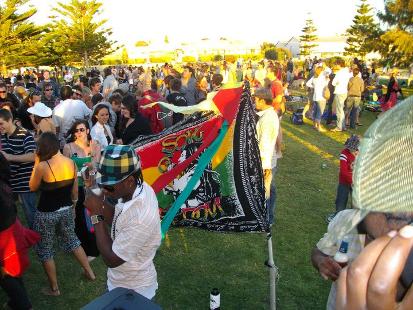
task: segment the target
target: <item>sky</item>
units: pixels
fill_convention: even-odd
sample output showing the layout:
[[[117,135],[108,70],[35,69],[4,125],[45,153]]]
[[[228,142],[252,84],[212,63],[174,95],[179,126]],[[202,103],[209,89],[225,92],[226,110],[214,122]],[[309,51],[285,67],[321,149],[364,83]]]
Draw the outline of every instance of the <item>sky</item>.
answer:
[[[108,19],[107,26],[112,28],[113,32],[112,38],[125,46],[129,46],[140,40],[163,40],[166,34],[171,42],[189,42],[198,40],[205,37],[212,38],[225,37],[229,39],[238,39],[248,42],[260,42],[267,41],[275,43],[280,40],[287,40],[293,36],[299,36],[309,13],[315,23],[319,36],[334,36],[342,34],[352,23],[359,0],[234,0],[209,0],[205,1],[189,0],[158,0],[154,1],[136,0],[100,0],[103,4],[101,18]],[[34,19],[36,23],[47,23],[52,7],[57,3],[53,0],[31,0],[28,2],[32,4],[39,10]],[[384,9],[384,0],[369,0],[370,4],[376,12]],[[61,0],[64,4],[68,0]]]

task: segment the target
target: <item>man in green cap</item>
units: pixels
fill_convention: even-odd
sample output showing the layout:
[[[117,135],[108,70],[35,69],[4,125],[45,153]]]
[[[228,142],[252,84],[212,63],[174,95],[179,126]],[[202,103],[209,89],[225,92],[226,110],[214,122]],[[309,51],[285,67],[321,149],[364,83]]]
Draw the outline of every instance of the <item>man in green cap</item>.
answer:
[[[107,278],[107,286],[109,291],[117,287],[129,288],[149,299],[153,298],[158,287],[156,270],[153,263],[153,259],[161,242],[161,231],[157,197],[151,187],[143,181],[140,159],[132,146],[118,145],[109,145],[105,150],[98,168],[96,182],[103,192],[99,197],[89,190],[84,203],[90,212],[95,231],[97,246],[104,261],[108,267]],[[119,201],[114,207],[106,201],[105,197]],[[108,224],[111,228],[108,232]]]

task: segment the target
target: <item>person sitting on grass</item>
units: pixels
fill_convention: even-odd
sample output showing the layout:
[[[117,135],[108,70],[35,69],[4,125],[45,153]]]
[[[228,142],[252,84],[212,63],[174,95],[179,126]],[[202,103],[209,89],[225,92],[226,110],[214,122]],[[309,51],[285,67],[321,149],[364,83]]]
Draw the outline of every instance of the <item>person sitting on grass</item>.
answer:
[[[359,136],[353,134],[345,143],[345,147],[340,154],[340,162],[339,183],[337,189],[337,194],[335,203],[336,207],[336,212],[329,215],[328,220],[326,221],[330,222],[335,215],[342,210],[346,209],[349,195],[351,195],[352,189],[352,177],[354,161],[357,155],[360,142]]]

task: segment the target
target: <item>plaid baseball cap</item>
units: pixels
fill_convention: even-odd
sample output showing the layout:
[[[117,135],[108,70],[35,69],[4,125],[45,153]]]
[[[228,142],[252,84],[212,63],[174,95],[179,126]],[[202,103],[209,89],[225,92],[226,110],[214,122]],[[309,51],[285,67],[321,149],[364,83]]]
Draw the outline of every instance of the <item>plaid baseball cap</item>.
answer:
[[[137,171],[141,169],[140,157],[136,154],[135,150],[132,146],[126,145],[108,145],[105,149],[98,167],[98,175],[96,179],[96,183],[103,185],[113,185],[118,183],[124,180],[132,174]]]
[[[356,158],[353,174],[353,184],[352,197],[353,205],[356,210],[353,217],[346,222],[335,226],[341,226],[341,232],[336,232],[339,239],[348,233],[371,212],[396,213],[413,212],[413,95],[381,115],[368,129],[360,143],[359,154]]]
[[[353,134],[347,139],[345,143],[345,147],[351,151],[357,151],[359,148],[360,141],[360,137],[357,135]]]

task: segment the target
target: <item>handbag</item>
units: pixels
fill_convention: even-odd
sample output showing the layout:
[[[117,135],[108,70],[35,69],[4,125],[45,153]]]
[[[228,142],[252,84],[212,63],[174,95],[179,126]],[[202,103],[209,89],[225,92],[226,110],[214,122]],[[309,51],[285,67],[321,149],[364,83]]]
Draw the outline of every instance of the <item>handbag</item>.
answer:
[[[323,88],[323,92],[322,94],[325,100],[329,100],[331,95],[328,86],[326,86]]]

